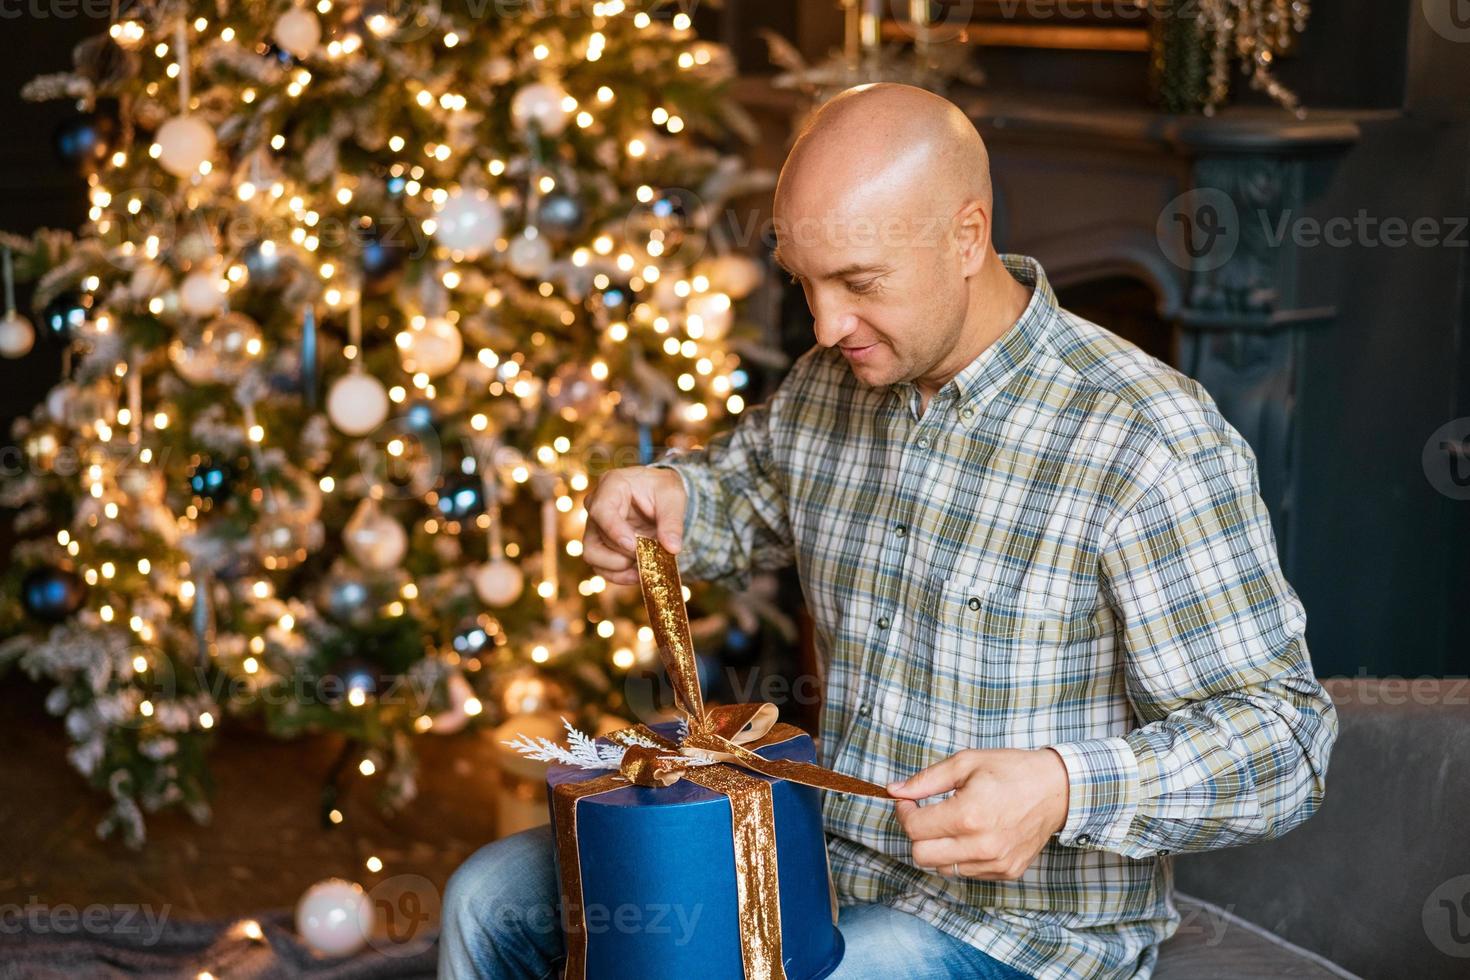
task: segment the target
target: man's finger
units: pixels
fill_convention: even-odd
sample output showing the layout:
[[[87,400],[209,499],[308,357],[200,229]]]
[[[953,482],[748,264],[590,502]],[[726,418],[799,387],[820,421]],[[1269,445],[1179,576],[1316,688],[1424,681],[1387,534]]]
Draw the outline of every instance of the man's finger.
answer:
[[[620,571],[632,567],[633,561],[632,557],[613,546],[605,533],[590,517],[583,538],[584,549],[583,556],[586,562],[601,572]]]
[[[963,784],[973,767],[973,761],[962,752],[951,756],[910,776],[907,780],[890,783],[887,788],[891,795],[899,798],[917,800],[947,792]]]
[[[897,805],[897,815],[905,833],[914,841],[966,836],[971,830],[965,819],[965,804],[952,798],[922,807],[912,801],[900,800]]]
[[[954,864],[958,863],[962,865],[975,860],[973,853],[973,845],[966,838],[944,837],[913,842],[912,850],[913,863],[916,867],[933,869],[952,877]]]
[[[610,544],[627,554],[632,555],[636,548],[636,532],[629,522],[631,507],[631,494],[627,481],[610,476],[602,484],[589,503],[588,512],[589,522],[595,523]]]

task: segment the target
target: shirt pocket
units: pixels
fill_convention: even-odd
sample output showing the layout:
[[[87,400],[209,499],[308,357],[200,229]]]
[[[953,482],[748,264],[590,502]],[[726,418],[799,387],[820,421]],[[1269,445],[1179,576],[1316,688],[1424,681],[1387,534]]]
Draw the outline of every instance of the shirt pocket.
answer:
[[[954,747],[1034,747],[1054,742],[1052,711],[1077,688],[1080,679],[1092,666],[1088,652],[1104,627],[1095,609],[1069,610],[1065,603],[1022,590],[994,589],[990,584],[966,578],[950,578],[937,589],[933,610],[933,664],[935,736],[954,742]]]

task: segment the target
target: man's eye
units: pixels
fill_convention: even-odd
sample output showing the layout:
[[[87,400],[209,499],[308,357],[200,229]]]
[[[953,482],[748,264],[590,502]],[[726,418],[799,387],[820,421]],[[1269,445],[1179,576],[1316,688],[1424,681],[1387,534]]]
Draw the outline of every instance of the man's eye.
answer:
[[[848,282],[847,287],[851,293],[860,295],[864,295],[876,292],[879,287],[876,280],[863,283],[858,283]]]

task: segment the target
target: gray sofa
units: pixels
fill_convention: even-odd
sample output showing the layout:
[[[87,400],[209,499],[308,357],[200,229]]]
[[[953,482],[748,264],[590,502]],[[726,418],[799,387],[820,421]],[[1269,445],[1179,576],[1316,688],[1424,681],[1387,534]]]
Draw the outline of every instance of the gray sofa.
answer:
[[[1341,731],[1330,762],[1325,803],[1309,822],[1277,841],[1176,858],[1175,871],[1182,922],[1178,934],[1163,946],[1155,975],[1158,980],[1242,980],[1246,978],[1470,978],[1470,680],[1333,680],[1327,685],[1339,709]]]

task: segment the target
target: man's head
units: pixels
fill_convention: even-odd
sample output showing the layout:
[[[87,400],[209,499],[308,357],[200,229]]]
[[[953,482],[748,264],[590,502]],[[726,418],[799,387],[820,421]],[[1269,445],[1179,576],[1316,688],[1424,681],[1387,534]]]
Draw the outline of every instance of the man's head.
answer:
[[[851,88],[819,107],[800,133],[783,167],[776,190],[773,219],[777,241],[777,259],[803,287],[814,319],[817,343],[841,348],[859,380],[874,386],[910,379],[933,391],[977,355],[992,337],[979,337],[986,327],[984,312],[997,293],[1017,284],[1005,271],[991,245],[992,195],[987,152],[973,124],[955,104],[917,87],[883,83]]]

